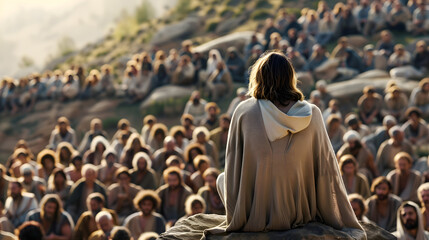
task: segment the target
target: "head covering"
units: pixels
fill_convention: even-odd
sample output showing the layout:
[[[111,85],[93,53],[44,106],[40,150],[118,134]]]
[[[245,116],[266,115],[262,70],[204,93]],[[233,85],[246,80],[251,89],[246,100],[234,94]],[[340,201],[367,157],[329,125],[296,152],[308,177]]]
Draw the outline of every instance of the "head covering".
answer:
[[[409,205],[413,207],[414,208],[416,212],[418,225],[417,232],[416,240],[424,240],[426,239],[425,232],[423,225],[423,220],[422,215],[420,211],[420,209],[418,205],[411,201],[406,201],[401,204],[397,211],[397,231],[393,233],[397,238],[397,239],[402,240],[412,239],[412,237],[407,233],[401,218],[401,211],[404,207],[405,205]]]
[[[386,115],[383,119],[383,125],[386,126],[390,124],[396,125],[397,123],[397,122],[396,118],[391,115]]]
[[[346,142],[355,140],[360,141],[361,139],[360,134],[356,131],[354,130],[350,130],[346,132],[343,137],[343,141]]]

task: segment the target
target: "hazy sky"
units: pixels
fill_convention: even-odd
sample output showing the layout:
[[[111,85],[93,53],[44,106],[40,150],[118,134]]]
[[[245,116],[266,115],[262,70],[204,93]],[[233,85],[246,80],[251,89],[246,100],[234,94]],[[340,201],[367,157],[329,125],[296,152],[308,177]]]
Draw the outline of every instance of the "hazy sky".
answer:
[[[58,40],[66,36],[71,37],[78,48],[102,38],[114,25],[124,8],[129,13],[134,12],[136,7],[142,3],[142,0],[0,0],[0,78],[5,75],[18,77],[39,69],[45,64],[48,56],[56,54]],[[150,0],[156,10],[156,14],[162,14],[167,4],[170,8],[178,0]],[[24,55],[36,61],[36,66],[32,69],[19,69],[18,64]]]

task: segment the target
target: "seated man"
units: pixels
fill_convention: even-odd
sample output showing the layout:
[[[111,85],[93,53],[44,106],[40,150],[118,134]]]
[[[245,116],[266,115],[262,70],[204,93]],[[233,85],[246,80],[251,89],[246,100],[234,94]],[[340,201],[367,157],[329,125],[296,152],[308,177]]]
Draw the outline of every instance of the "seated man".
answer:
[[[389,172],[395,168],[394,161],[394,157],[397,153],[402,152],[406,152],[412,156],[413,156],[413,152],[411,144],[404,138],[404,133],[402,129],[397,126],[393,126],[389,131],[390,139],[389,139],[382,143],[377,153],[376,164],[378,170],[381,175],[386,176]]]
[[[86,200],[88,211],[82,213],[77,222],[74,231],[73,240],[87,240],[93,232],[97,231],[97,227],[95,219],[96,215],[101,211],[106,211],[110,213],[113,217],[115,226],[118,224],[117,216],[115,212],[110,209],[104,208],[105,204],[105,200],[104,196],[100,193],[91,193]]]
[[[131,181],[132,183],[137,185],[144,189],[150,189],[154,190],[156,189],[158,185],[156,172],[151,168],[152,162],[150,158],[147,154],[143,152],[136,153],[133,159],[133,169],[130,170],[131,177]]]
[[[32,210],[37,208],[37,202],[35,198],[34,194],[31,193],[23,192],[23,187],[20,182],[15,180],[9,183],[9,196],[6,200],[4,210],[5,210],[5,214],[15,227],[19,226],[23,223],[28,212]]]
[[[108,197],[109,207],[116,211],[118,215],[121,223],[129,214],[136,212],[133,203],[133,199],[135,198],[139,191],[143,190],[141,187],[131,183],[131,176],[128,170],[129,169],[125,167],[121,167],[117,170],[115,175],[118,183],[112,184],[108,189],[109,194]]]
[[[185,215],[185,202],[188,196],[192,195],[192,190],[184,184],[183,178],[180,169],[176,167],[170,167],[164,171],[163,177],[166,184],[165,184],[158,188],[156,192],[161,200],[160,208],[160,214],[164,216],[170,226],[174,225],[175,222],[180,218]]]
[[[82,213],[88,210],[86,204],[87,198],[90,194],[94,192],[98,192],[102,194],[106,200],[107,199],[106,190],[104,184],[97,180],[96,181],[97,175],[97,169],[94,165],[90,164],[86,164],[82,169],[82,174],[83,172],[84,177],[75,183],[72,187],[70,191],[70,195],[68,199],[66,207],[67,211],[71,214],[74,220],[76,221]]]
[[[372,182],[371,190],[374,194],[373,196],[367,199],[366,203],[368,207],[368,211],[366,215],[368,218],[382,228],[390,232],[395,231],[396,229],[396,212],[399,207],[401,203],[401,199],[395,195],[391,194],[392,186],[389,180],[385,177],[378,177]]]
[[[89,240],[105,240],[110,238],[111,232],[114,227],[114,221],[112,215],[107,211],[101,211],[96,215],[95,220],[96,221],[98,230],[94,232],[90,235]]]
[[[357,166],[360,173],[366,176],[369,181],[373,181],[371,180],[378,176],[378,172],[375,166],[373,157],[369,150],[363,145],[360,138],[359,133],[353,130],[350,130],[344,134],[343,139],[345,143],[337,152],[337,157],[338,161],[342,156],[349,154],[353,155],[357,162]]]
[[[411,201],[418,202],[417,190],[423,181],[423,179],[419,172],[411,170],[413,163],[413,159],[407,152],[401,152],[396,154],[394,158],[395,166],[395,170],[393,170],[387,175],[387,179],[392,183],[392,193],[398,196],[404,201]]]
[[[360,195],[356,193],[354,193],[348,195],[349,200],[355,214],[358,220],[364,222],[368,223],[372,223],[365,215],[368,209],[367,204],[366,206],[364,198]]]
[[[397,222],[397,230],[393,234],[399,239],[429,239],[429,233],[424,229],[423,224],[423,220],[422,215],[418,206],[414,202],[409,201],[402,203],[397,212],[397,218],[399,219]]]
[[[165,230],[165,221],[163,217],[159,214],[154,211],[159,207],[160,207],[161,201],[156,192],[152,190],[145,190],[140,192],[134,199],[135,208],[141,210],[138,212],[133,214],[126,218],[123,225],[128,229],[129,229],[134,239],[138,239],[141,234],[147,232],[155,232],[159,234],[163,233]]]
[[[40,209],[36,209],[28,213],[26,221],[34,221],[38,222],[42,225],[45,235],[46,239],[56,239],[71,240],[74,226],[74,222],[69,214],[63,210],[62,206],[62,202],[60,198],[55,194],[46,194],[42,199],[40,203]]]
[[[422,219],[424,228],[426,231],[429,230],[429,221],[426,219],[429,219],[429,183],[423,183],[418,189],[417,191],[419,200],[421,205],[421,210],[423,217]]]

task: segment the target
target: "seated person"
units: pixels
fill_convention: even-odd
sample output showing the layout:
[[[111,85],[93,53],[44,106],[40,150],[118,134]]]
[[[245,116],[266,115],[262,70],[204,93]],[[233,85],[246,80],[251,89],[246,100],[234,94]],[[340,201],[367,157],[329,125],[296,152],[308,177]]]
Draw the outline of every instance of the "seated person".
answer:
[[[391,234],[395,235],[399,239],[429,239],[429,232],[425,231],[422,222],[423,220],[421,212],[417,204],[411,201],[407,201],[402,203],[400,207],[398,208],[397,213],[397,219],[398,217],[397,226],[397,230]]]
[[[423,114],[424,117],[428,116],[429,112],[429,78],[424,78],[419,82],[419,86],[412,91],[410,98],[410,106],[413,106],[419,108]]]
[[[366,215],[368,218],[379,226],[387,231],[392,232],[396,230],[397,217],[396,212],[400,205],[402,201],[399,197],[391,193],[392,189],[392,186],[389,180],[385,177],[377,177],[373,182],[371,187],[371,191],[374,195],[367,199],[366,203],[368,207],[368,211]]]
[[[387,179],[391,182],[392,186],[392,193],[398,196],[404,201],[411,201],[418,202],[417,190],[420,185],[423,181],[422,176],[418,172],[411,169],[413,163],[413,159],[407,152],[401,152],[396,154],[394,159],[395,165],[395,170],[393,170],[387,175]]]
[[[356,160],[353,155],[348,154],[341,156],[340,160],[339,165],[343,180],[348,195],[349,194],[356,193],[366,198],[370,197],[370,193],[368,181],[366,177],[357,171],[358,168]]]
[[[139,239],[140,235],[146,232],[155,232],[159,234],[163,233],[166,229],[165,225],[165,221],[163,217],[154,210],[158,209],[161,205],[161,200],[158,196],[155,191],[151,190],[143,190],[145,191],[140,191],[133,201],[136,209],[140,211],[131,215],[126,218],[123,225],[128,229],[129,229],[134,239]]]
[[[426,144],[428,139],[428,134],[429,130],[427,124],[422,118],[422,115],[421,110],[415,107],[411,107],[409,108],[408,108],[405,114],[407,116],[408,120],[402,126],[405,136],[405,138],[409,141],[415,146],[421,146]]]
[[[413,156],[413,151],[412,146],[409,141],[404,138],[404,133],[402,129],[398,126],[394,126],[389,130],[389,134],[390,138],[382,143],[377,153],[376,161],[376,165],[380,174],[386,176],[391,170],[395,169],[394,158],[397,153],[402,152],[406,152],[412,156]]]
[[[48,194],[43,197],[40,203],[40,209],[36,209],[28,213],[26,221],[34,221],[39,222],[42,226],[46,237],[68,240],[71,240],[74,226],[74,223],[71,217],[62,207],[62,203],[59,197],[55,194]]]
[[[379,94],[375,92],[375,88],[372,86],[366,86],[363,91],[363,94],[359,99],[357,104],[358,106],[359,117],[363,124],[368,125],[370,125],[376,123],[382,122],[382,118],[381,110],[383,102],[382,98]]]

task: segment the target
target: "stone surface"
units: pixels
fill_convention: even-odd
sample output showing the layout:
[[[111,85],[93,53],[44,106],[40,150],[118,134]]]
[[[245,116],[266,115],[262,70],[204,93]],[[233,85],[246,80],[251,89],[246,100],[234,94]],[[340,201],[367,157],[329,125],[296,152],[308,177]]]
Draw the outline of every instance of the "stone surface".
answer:
[[[352,36],[348,36],[348,39],[349,45],[353,47],[358,49],[362,49],[368,42],[368,40],[364,37],[360,35],[354,35]]]
[[[357,76],[355,77],[358,79],[368,79],[385,78],[389,78],[390,76],[388,72],[387,71],[379,70],[371,70],[360,74]]]
[[[360,232],[353,229],[345,229],[342,231],[337,230],[329,226],[315,222],[310,223],[302,227],[284,231],[276,231],[260,233],[248,232],[239,232],[227,233],[216,235],[212,235],[206,234],[204,237],[204,230],[218,226],[223,224],[225,220],[225,215],[205,214],[198,214],[182,220],[178,221],[176,225],[161,235],[160,239],[186,239],[191,240],[195,239],[222,240],[228,239],[245,240],[261,239],[265,240],[276,239],[288,239],[292,240],[297,239],[350,239],[359,238]],[[395,237],[386,231],[374,225],[366,223],[361,223],[367,234],[368,240],[383,239],[395,239]]]
[[[392,78],[369,78],[369,76],[365,76],[368,78],[357,78],[350,80],[342,82],[330,84],[327,87],[327,91],[332,94],[332,96],[340,101],[340,107],[343,112],[350,112],[354,108],[356,108],[356,105],[359,98],[363,93],[363,88],[368,85],[371,85],[375,87],[376,91],[384,96],[383,93],[387,83]],[[418,82],[404,79],[395,79],[397,84],[408,96],[414,88],[418,86]]]
[[[251,36],[255,33],[252,31],[246,31],[242,32],[238,32],[226,35],[227,36],[220,37],[199,46],[194,48],[194,52],[195,51],[203,53],[207,53],[212,49],[218,49],[221,53],[225,53],[227,48],[233,46],[234,46],[240,51],[248,44],[251,38]],[[258,38],[262,40],[263,37],[262,34],[258,34]]]
[[[183,39],[189,37],[193,33],[197,31],[202,25],[202,21],[199,17],[195,17],[191,16],[177,23],[165,26],[156,33],[155,34],[150,42],[153,44],[161,45],[169,42],[174,40]]]
[[[232,30],[237,28],[238,27],[248,19],[244,16],[239,16],[241,17],[232,18],[228,18],[225,20],[220,22],[216,28],[215,31],[216,34],[222,34],[230,32]]]
[[[156,108],[157,114],[164,114],[168,115],[181,114],[184,108],[184,104],[190,96],[193,90],[195,90],[195,86],[184,86],[168,85],[155,89],[149,96],[149,97],[144,100],[140,106],[141,111],[146,111],[152,108]]]

